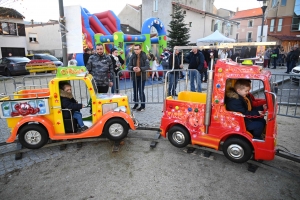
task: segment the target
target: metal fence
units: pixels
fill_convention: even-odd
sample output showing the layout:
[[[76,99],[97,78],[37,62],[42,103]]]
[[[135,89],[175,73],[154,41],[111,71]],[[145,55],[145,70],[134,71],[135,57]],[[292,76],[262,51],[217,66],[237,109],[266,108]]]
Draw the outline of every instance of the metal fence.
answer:
[[[299,84],[300,75],[288,74],[283,74],[273,73],[271,81],[275,85],[274,91],[277,95],[277,99],[279,107],[278,111],[278,115],[300,118],[300,82]],[[0,77],[0,94],[4,95],[14,93],[12,92],[24,88],[35,88],[48,87],[49,81],[56,76],[52,74],[42,74],[44,75],[24,76],[21,82],[15,79],[20,77],[12,78],[14,77]],[[169,81],[164,78],[164,74],[168,76],[170,72],[167,73],[167,70],[160,70],[158,79],[152,79],[153,70],[147,70],[144,90],[145,94],[145,104],[163,104],[164,100],[168,93]],[[134,104],[134,98],[133,77],[131,71],[122,71],[123,76],[118,73],[114,80],[114,85],[119,84],[119,92],[127,95],[130,104]],[[74,89],[73,94],[78,101],[84,104],[88,104],[89,98],[89,93],[85,85],[82,81],[71,81],[71,84]],[[176,70],[170,73],[173,73],[181,71],[184,77],[178,80],[176,91],[177,93],[186,90],[190,90],[190,79],[188,75],[191,70],[184,69],[182,70]],[[264,98],[264,86],[261,81],[252,81],[252,93],[258,98]],[[201,86],[204,93],[207,87],[207,83],[202,83]],[[201,76],[200,75],[197,71],[197,76]]]

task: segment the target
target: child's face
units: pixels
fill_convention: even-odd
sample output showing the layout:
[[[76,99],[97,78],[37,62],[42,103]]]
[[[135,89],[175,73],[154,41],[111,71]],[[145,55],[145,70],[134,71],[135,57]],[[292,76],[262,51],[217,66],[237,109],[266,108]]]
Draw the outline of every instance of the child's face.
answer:
[[[72,91],[72,90],[71,86],[66,86],[64,90],[65,91],[71,93]]]
[[[247,97],[246,96],[249,92],[250,91],[250,87],[245,87],[242,89],[237,89],[237,93],[243,97]]]

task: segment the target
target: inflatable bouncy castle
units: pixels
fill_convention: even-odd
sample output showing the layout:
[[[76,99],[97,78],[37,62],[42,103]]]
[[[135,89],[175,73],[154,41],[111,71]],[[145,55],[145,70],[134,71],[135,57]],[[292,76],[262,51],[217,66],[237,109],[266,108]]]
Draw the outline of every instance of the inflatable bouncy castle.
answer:
[[[166,31],[164,26],[162,22],[158,19],[154,18],[150,18],[145,21],[142,26],[141,35],[131,35],[125,34],[121,31],[121,27],[120,20],[111,10],[99,13],[92,14],[86,9],[81,7],[81,15],[82,37],[83,50],[87,48],[95,48],[95,44],[102,43],[105,47],[106,53],[110,53],[110,49],[113,47],[117,48],[121,56],[125,61],[131,53],[131,48],[133,44],[140,43],[144,52],[148,53],[151,51],[153,44],[157,44],[157,50],[159,55],[162,53],[164,48],[167,47],[167,42]],[[76,53],[76,59],[79,66],[83,65],[83,58],[82,53]],[[156,28],[158,37],[150,38],[150,31],[152,27]],[[126,69],[126,66],[123,66],[123,69]]]

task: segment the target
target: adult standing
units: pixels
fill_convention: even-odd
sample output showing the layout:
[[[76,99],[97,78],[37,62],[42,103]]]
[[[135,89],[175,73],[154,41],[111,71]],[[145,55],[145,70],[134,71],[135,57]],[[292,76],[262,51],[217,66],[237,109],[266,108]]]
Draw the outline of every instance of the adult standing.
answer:
[[[111,92],[114,93],[119,93],[119,77],[117,77],[117,75],[121,75],[121,73],[118,73],[122,70],[120,68],[124,63],[124,61],[120,55],[118,55],[118,52],[116,48],[112,48],[111,51],[111,59],[113,64],[114,74],[115,81],[115,85],[112,86]]]
[[[203,54],[200,51],[199,52],[195,46],[186,58],[189,64],[188,69],[192,69],[189,74],[190,79],[190,83],[191,91],[196,91],[194,82],[196,81],[197,85],[197,92],[202,92],[201,81],[201,72],[204,66],[204,58]]]
[[[174,95],[172,96],[179,96],[176,93],[176,91],[179,75],[180,72],[178,71],[169,71],[169,79],[168,96]],[[179,54],[179,50],[177,49],[175,49],[174,66],[174,70],[178,70],[183,68],[183,65],[181,63],[181,56]],[[169,58],[169,69],[172,70],[173,66],[173,54],[171,54]]]
[[[294,67],[295,67],[297,62],[298,62],[299,56],[299,52],[297,46],[294,46],[290,52],[288,53],[287,58],[287,72],[284,73],[290,73]]]
[[[277,46],[275,46],[272,52],[271,58],[272,56],[273,60],[273,64],[275,66],[271,69],[276,69],[276,65],[279,55],[279,47]]]
[[[87,63],[89,59],[89,58],[91,55],[91,50],[88,48],[87,47],[84,51],[83,58],[85,67],[86,65],[87,67]]]
[[[94,78],[96,82],[98,93],[107,93],[109,88],[113,86],[113,83],[111,79],[113,72],[114,74],[112,61],[109,55],[104,54],[104,46],[101,44],[97,44],[96,47],[96,54],[90,56],[86,66],[89,73],[91,73]]]
[[[218,54],[220,55],[218,55],[220,59],[225,59],[229,56],[228,55],[227,49],[220,49]]]
[[[265,51],[264,56],[264,68],[266,68],[266,67],[270,68],[270,61],[271,49],[269,48]]]
[[[134,53],[131,55],[130,60],[128,64],[128,69],[133,71],[132,76],[131,75],[133,82],[133,91],[135,106],[131,109],[135,110],[140,111],[145,111],[145,102],[146,100],[144,90],[146,79],[147,79],[146,72],[150,67],[149,61],[145,52],[142,51],[141,46],[140,44],[135,44],[134,47]],[[141,104],[142,105],[138,108],[139,104],[139,100],[140,98]],[[139,99],[138,98],[139,95]]]
[[[284,61],[285,55],[284,48],[281,46],[279,50],[279,53],[278,66],[284,66]]]

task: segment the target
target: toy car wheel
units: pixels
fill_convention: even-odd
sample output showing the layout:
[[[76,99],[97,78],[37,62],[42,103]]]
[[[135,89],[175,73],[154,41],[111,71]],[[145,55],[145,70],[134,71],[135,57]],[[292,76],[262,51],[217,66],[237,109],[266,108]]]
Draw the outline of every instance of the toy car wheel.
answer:
[[[246,140],[242,138],[238,138],[234,137],[235,138],[230,138],[225,141],[222,148],[223,150],[223,152],[226,157],[233,162],[238,163],[243,163],[247,161],[251,158],[252,154],[252,146]]]
[[[128,124],[122,119],[120,118],[113,118],[106,122],[105,126],[104,127],[104,132],[108,139],[115,141],[124,139],[127,136],[129,128]]]
[[[19,141],[22,145],[23,146],[30,149],[36,149],[40,148],[45,145],[48,141],[49,137],[47,131],[42,127],[38,125],[34,124],[28,124],[30,125],[26,125],[19,130],[19,135],[18,137]]]
[[[180,126],[172,126],[168,131],[168,138],[172,145],[176,146],[174,147],[182,148],[186,146],[190,143],[190,135],[188,131],[184,128]]]

